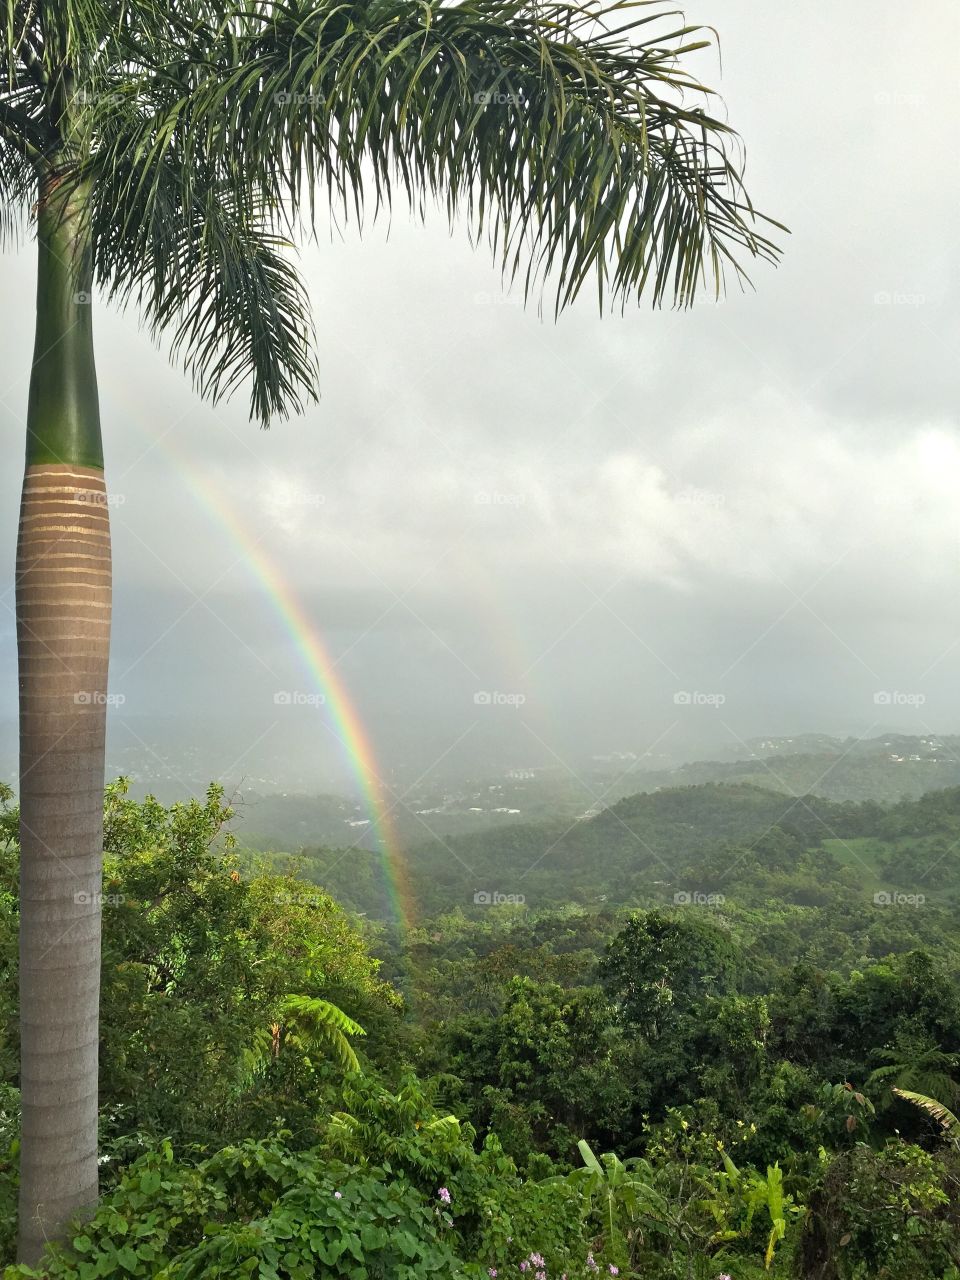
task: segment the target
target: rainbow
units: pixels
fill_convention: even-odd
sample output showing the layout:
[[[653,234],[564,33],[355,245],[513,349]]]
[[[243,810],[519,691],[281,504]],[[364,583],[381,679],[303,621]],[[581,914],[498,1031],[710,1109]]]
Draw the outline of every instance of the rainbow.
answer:
[[[275,560],[264,550],[216,489],[200,481],[167,437],[156,444],[165,453],[189,487],[202,510],[228,535],[240,552],[242,564],[256,583],[292,642],[306,673],[323,700],[323,709],[328,713],[326,727],[338,739],[347,763],[361,791],[376,842],[383,886],[389,910],[401,931],[411,928],[417,917],[405,858],[391,815],[398,802],[383,779],[371,739],[330,654]]]
[[[211,512],[243,553],[245,566],[259,584],[273,611],[289,635],[308,675],[324,699],[323,707],[329,711],[328,727],[339,740],[352,772],[361,789],[377,842],[390,906],[399,923],[407,928],[415,919],[405,861],[391,815],[397,802],[384,782],[370,737],[332,658],[311,621],[274,560],[263,549],[217,492],[208,486],[201,487],[188,475],[188,482],[206,511]]]

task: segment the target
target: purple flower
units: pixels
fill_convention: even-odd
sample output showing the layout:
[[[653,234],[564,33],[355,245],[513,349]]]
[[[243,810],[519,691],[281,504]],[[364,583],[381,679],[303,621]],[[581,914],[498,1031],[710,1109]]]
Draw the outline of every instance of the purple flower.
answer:
[[[543,1256],[538,1253],[532,1253],[529,1256],[529,1262],[536,1267],[545,1267],[545,1262]]]
[[[451,1203],[451,1195],[449,1190],[445,1186],[438,1189],[438,1196],[441,1201],[446,1204]]]
[[[592,1252],[589,1252],[587,1256],[586,1263],[587,1268],[592,1271],[596,1271],[599,1270],[598,1265],[593,1256]]]
[[[619,1275],[619,1268],[613,1264],[609,1264],[609,1272],[611,1276],[615,1276]]]
[[[342,1193],[338,1190],[333,1193],[334,1194],[334,1198],[338,1199],[338,1200],[342,1198]]]
[[[495,1280],[498,1275],[497,1269],[493,1267],[489,1267],[487,1272],[488,1276],[493,1280]]]
[[[544,1270],[540,1269],[535,1272],[535,1280],[547,1280],[546,1273]]]
[[[530,1263],[526,1261],[522,1261],[519,1265],[520,1272],[526,1272],[529,1268]]]

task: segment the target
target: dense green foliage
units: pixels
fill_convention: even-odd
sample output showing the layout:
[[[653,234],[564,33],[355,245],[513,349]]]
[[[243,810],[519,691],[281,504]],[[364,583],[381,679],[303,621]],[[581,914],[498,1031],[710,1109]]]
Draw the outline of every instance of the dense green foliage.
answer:
[[[427,919],[459,908],[478,917],[488,908],[474,900],[478,893],[520,897],[536,911],[577,903],[597,909],[608,903],[637,907],[672,905],[677,894],[722,894],[728,906],[762,906],[778,900],[803,906],[841,905],[880,920],[873,903],[876,892],[922,899],[925,906],[960,903],[960,786],[893,803],[833,801],[809,795],[800,798],[748,783],[708,784],[628,796],[592,817],[521,823],[411,845],[405,870],[414,897]],[[388,908],[379,879],[377,855],[363,848],[333,849],[301,845],[299,855],[270,853],[271,863],[321,884],[355,909],[386,920]]]
[[[393,989],[381,982],[358,928],[322,890],[268,873],[241,877],[231,850],[213,847],[228,814],[215,788],[205,801],[166,809],[151,800],[136,805],[119,785],[109,788],[105,807],[104,940],[101,1006],[101,1095],[107,1136],[174,1132],[189,1143],[248,1137],[254,1111],[260,1118],[257,1131],[266,1133],[278,1115],[299,1126],[311,1113],[309,1100],[329,1073],[328,1058],[344,1057],[350,1025],[333,1014],[317,1026],[310,1000],[342,1008],[368,1031],[373,1042],[395,1018],[399,1000]],[[5,846],[0,874],[6,910],[0,918],[0,954],[3,958],[2,1059],[9,1080],[15,1068],[16,849],[11,839]]]
[[[105,1195],[97,1214],[51,1255],[46,1274],[66,1280],[122,1275],[166,1280],[211,1277],[525,1277],[537,1280],[619,1274],[648,1280],[783,1277],[854,1280],[890,1275],[956,1280],[960,1273],[960,1150],[936,1111],[894,1095],[895,1086],[956,1106],[960,1091],[959,916],[947,897],[917,905],[877,902],[820,836],[822,809],[785,814],[769,791],[708,787],[639,798],[618,807],[668,838],[683,828],[703,841],[690,900],[636,908],[624,897],[536,910],[517,904],[450,910],[399,936],[351,916],[320,887],[242,860],[224,833],[230,817],[216,788],[203,801],[167,808],[114,786],[107,791],[102,1056]],[[16,826],[10,793],[0,793],[0,992],[0,1216],[9,1257],[16,1183]],[[830,841],[864,837],[919,848],[957,822],[958,795],[947,791],[908,806],[833,806]],[[626,854],[613,818],[581,837],[615,861]],[[582,874],[611,875],[594,857]]]

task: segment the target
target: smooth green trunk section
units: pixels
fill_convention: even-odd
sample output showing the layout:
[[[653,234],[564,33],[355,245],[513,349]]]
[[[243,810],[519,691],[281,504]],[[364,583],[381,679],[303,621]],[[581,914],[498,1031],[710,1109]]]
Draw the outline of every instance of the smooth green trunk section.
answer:
[[[41,184],[38,218],[38,272],[36,336],[28,406],[26,464],[61,463],[104,468],[93,340],[91,294],[93,269],[87,185],[68,179],[48,177]]]

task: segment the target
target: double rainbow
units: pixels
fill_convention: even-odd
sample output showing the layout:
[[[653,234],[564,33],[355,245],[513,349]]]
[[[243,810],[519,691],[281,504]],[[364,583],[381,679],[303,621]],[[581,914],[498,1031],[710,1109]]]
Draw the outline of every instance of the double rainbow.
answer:
[[[330,653],[278,564],[252,535],[221,494],[209,483],[201,482],[167,436],[152,444],[168,457],[193,494],[198,505],[238,548],[242,565],[253,580],[292,643],[312,687],[322,695],[322,709],[326,716],[326,726],[338,741],[345,760],[361,792],[375,842],[384,891],[390,913],[401,930],[409,927],[416,917],[406,864],[392,815],[399,802],[384,781],[370,736]]]

